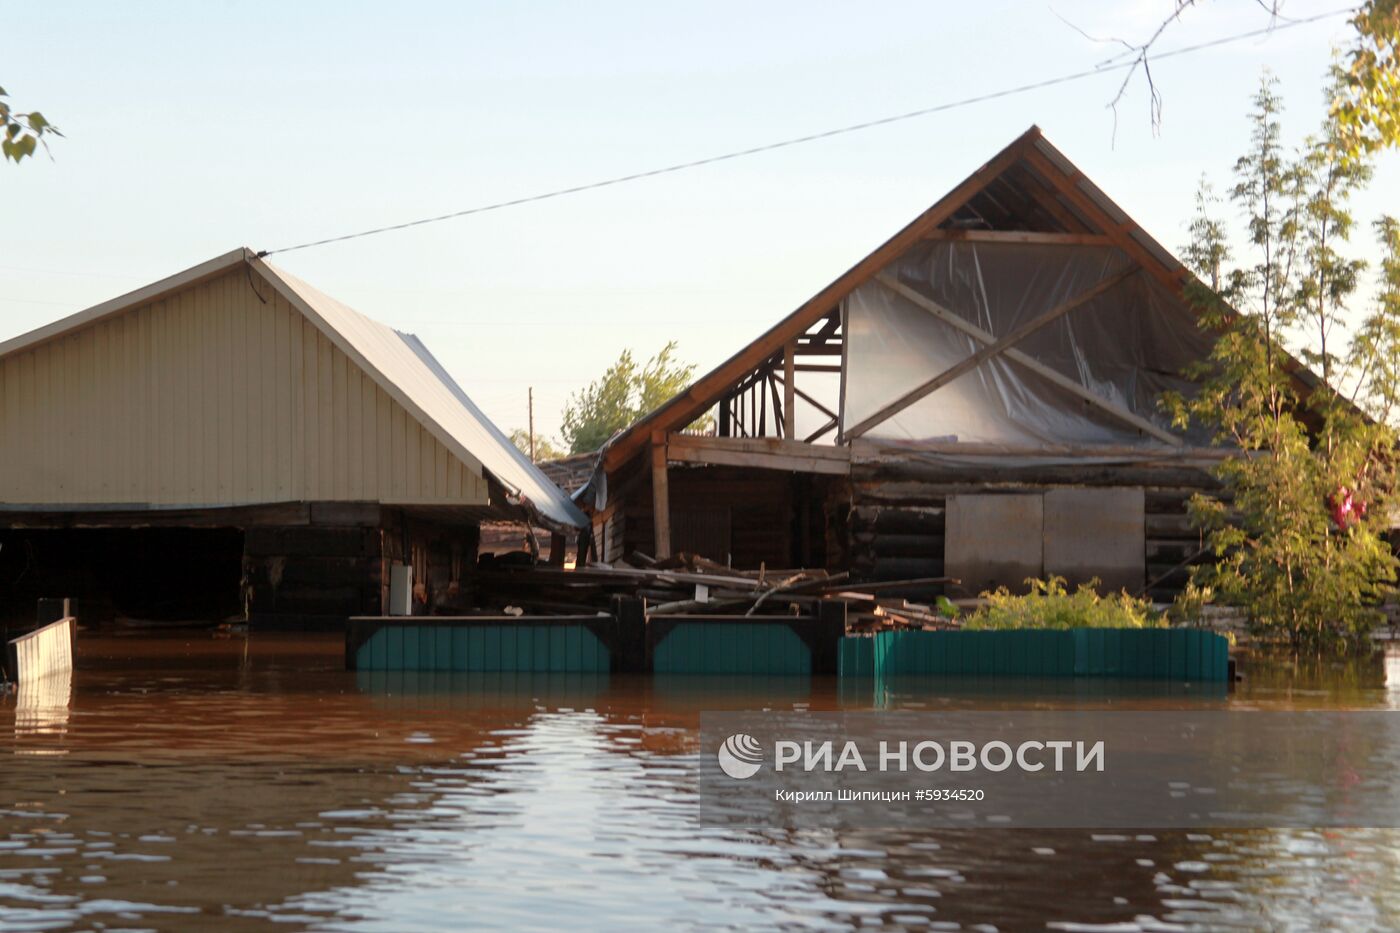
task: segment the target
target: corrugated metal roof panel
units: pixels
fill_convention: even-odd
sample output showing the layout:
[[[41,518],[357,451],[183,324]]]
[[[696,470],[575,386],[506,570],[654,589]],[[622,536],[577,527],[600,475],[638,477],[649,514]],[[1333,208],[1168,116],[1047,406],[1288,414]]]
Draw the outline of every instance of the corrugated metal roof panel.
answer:
[[[513,491],[548,526],[586,527],[588,520],[561,489],[554,485],[479,409],[418,338],[371,319],[263,260],[252,260],[275,284],[279,282],[303,301],[331,333],[340,335],[361,358],[360,364],[399,390],[407,407],[416,409],[428,426],[442,433],[439,439],[453,448],[470,465],[487,470],[496,480]]]
[[[442,445],[479,476],[484,471],[520,499],[519,503],[540,523],[557,529],[587,527],[587,517],[488,419],[418,339],[366,317],[288,273],[257,258],[249,249],[240,248],[160,281],[0,343],[0,358],[31,348],[196,285],[248,263],[275,288],[390,395],[424,425]],[[480,513],[500,519],[504,511],[494,507]]]

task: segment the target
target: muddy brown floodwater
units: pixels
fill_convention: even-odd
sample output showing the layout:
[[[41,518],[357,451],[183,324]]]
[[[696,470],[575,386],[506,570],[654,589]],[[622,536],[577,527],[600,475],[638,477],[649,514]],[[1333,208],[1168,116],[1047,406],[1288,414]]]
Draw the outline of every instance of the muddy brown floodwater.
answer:
[[[1394,929],[1400,926],[1400,833],[1394,830],[1105,833],[1030,830],[814,832],[718,829],[699,823],[694,775],[700,709],[870,708],[877,699],[842,696],[833,680],[464,675],[360,675],[344,672],[342,643],[335,637],[259,635],[229,638],[188,631],[80,637],[76,678],[39,694],[0,698],[0,929],[337,930],[820,928],[1139,930]],[[1229,698],[1082,693],[1072,688],[918,684],[892,688],[877,700],[881,708],[1177,707],[1400,708],[1400,656],[1307,668],[1257,664]]]

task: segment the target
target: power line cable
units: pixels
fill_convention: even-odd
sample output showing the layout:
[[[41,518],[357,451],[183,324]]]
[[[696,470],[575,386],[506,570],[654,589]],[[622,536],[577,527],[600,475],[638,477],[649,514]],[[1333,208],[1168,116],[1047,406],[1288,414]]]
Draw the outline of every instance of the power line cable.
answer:
[[[1138,66],[1139,62],[1135,59],[1131,61],[1106,63],[1097,67],[915,110],[704,158],[452,212],[259,252],[259,257],[305,249],[518,206],[600,189],[805,144],[1068,83]],[[1355,7],[1323,13],[1154,54],[1153,60],[1173,58],[1232,43],[1271,34],[1354,12]]]

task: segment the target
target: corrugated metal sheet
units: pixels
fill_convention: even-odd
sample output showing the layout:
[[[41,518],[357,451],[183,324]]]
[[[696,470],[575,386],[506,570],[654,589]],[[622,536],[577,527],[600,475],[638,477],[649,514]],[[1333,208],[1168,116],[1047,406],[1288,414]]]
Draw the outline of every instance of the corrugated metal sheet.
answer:
[[[489,501],[488,472],[551,525],[582,525],[583,516],[478,410],[417,339],[378,324],[240,250],[0,345],[0,502],[16,505],[202,507],[299,500],[360,501],[466,507],[507,506]]]
[[[377,372],[385,383],[402,391],[401,400],[464,459],[472,459],[523,499],[549,523],[584,528],[588,521],[582,512],[486,417],[416,336],[398,331],[362,315],[293,276],[259,259],[253,265],[306,301],[308,316],[319,316],[328,329],[346,338],[368,372]]]

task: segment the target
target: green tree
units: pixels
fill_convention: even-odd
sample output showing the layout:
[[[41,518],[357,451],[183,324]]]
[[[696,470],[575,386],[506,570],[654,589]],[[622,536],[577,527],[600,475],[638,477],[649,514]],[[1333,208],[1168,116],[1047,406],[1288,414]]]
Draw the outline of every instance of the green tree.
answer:
[[[1395,433],[1386,421],[1388,406],[1399,386],[1393,354],[1400,345],[1400,259],[1387,259],[1385,272],[1395,276],[1349,341],[1338,332],[1364,266],[1344,253],[1354,225],[1347,205],[1370,176],[1365,164],[1348,156],[1346,128],[1334,112],[1294,159],[1280,143],[1280,104],[1267,77],[1254,100],[1250,151],[1236,162],[1231,198],[1246,214],[1249,255],[1244,265],[1223,269],[1230,258],[1223,226],[1209,215],[1211,200],[1203,191],[1185,256],[1204,280],[1187,288],[1205,327],[1218,335],[1211,356],[1195,372],[1201,391],[1191,400],[1167,399],[1179,425],[1194,419],[1213,428],[1217,441],[1240,452],[1217,467],[1224,494],[1194,498],[1191,513],[1202,529],[1215,562],[1195,569],[1187,600],[1216,599],[1244,607],[1258,630],[1285,635],[1297,647],[1359,644],[1376,615],[1374,605],[1396,578],[1397,561],[1380,535],[1394,485]],[[1299,353],[1322,377],[1309,389],[1292,371],[1286,340],[1298,339]],[[1393,251],[1400,243],[1384,221],[1378,229]],[[1366,418],[1354,402],[1360,398],[1375,417]]]
[[[682,363],[676,357],[677,343],[671,340],[654,356],[639,366],[630,349],[625,350],[601,377],[571,396],[562,413],[562,437],[572,453],[597,450],[611,437],[656,409],[690,385],[695,365]],[[712,419],[707,415],[696,423],[705,428]]]
[[[549,438],[536,432],[534,438],[534,461],[538,462],[558,459],[566,455]],[[531,440],[529,432],[525,429],[518,428],[511,431],[509,437],[512,443],[523,453],[530,457],[531,451]]]
[[[7,93],[0,87],[0,154],[17,163],[27,156],[32,156],[38,145],[43,144],[47,151],[47,141],[43,138],[48,135],[63,136],[39,111],[15,112],[7,99]]]
[[[1400,0],[1366,0],[1351,20],[1357,34],[1347,53],[1342,82],[1332,101],[1332,111],[1338,122],[1339,136],[1345,158],[1358,161],[1377,149],[1400,146]]]

